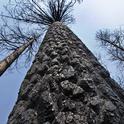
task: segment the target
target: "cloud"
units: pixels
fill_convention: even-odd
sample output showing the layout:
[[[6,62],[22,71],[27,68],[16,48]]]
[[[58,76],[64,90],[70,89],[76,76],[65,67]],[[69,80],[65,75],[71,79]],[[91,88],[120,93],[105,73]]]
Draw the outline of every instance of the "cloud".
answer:
[[[124,23],[124,14],[123,16],[124,9],[123,4],[124,6],[124,0],[85,0],[84,3],[81,4],[80,7],[76,6],[78,16],[77,19],[79,19],[83,22],[85,22],[85,20],[88,24],[89,23],[93,25],[95,24],[97,27],[97,25],[102,26],[114,26],[112,27],[123,25]]]

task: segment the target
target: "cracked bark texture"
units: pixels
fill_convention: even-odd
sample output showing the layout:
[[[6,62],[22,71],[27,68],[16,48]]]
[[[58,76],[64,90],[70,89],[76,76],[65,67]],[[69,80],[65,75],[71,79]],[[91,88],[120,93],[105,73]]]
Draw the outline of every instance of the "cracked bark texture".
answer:
[[[33,63],[24,80],[22,84],[19,92],[17,101],[10,115],[7,123],[10,124],[124,124],[124,91],[120,87],[114,80],[110,78],[109,72],[103,68],[94,56],[76,35],[66,26],[61,23],[56,22],[49,28],[43,41]]]

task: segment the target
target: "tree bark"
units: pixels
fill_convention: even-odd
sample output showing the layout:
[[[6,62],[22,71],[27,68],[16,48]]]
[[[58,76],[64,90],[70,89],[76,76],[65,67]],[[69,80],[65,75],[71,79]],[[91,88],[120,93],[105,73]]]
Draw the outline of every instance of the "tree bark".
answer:
[[[82,42],[69,28],[61,23],[56,22],[49,28],[43,41],[33,63],[24,80],[19,91],[18,98],[13,110],[10,115],[8,120],[8,124],[124,124],[124,91],[115,81],[110,78],[110,74],[100,64],[95,57]]]
[[[33,37],[32,40],[31,38],[28,42],[27,40],[27,43],[24,44],[18,48],[4,59],[1,61],[0,62],[0,76],[2,76],[2,75],[11,65],[24,51],[27,47],[33,43],[34,39]]]

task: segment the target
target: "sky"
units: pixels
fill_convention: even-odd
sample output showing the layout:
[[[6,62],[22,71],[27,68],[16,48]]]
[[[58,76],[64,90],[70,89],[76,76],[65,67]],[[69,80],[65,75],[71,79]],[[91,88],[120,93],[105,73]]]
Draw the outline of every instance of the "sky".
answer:
[[[73,14],[76,19],[76,22],[72,25],[70,25],[70,27],[73,31],[86,45],[93,53],[98,53],[100,52],[98,43],[96,42],[95,37],[95,33],[100,29],[107,29],[105,28],[112,29],[119,28],[121,25],[123,28],[124,24],[124,13],[123,15],[124,9],[124,0],[84,0],[84,2],[82,4],[78,5],[78,4],[74,7]],[[12,109],[16,101],[19,89],[20,86],[25,76],[27,71],[28,71],[29,67],[27,68],[20,68],[17,72],[17,70],[8,71],[1,77],[0,78],[0,124],[6,124],[6,123],[8,116]],[[115,75],[116,69],[113,63],[105,60],[108,66],[107,66],[110,72],[111,72],[111,76]],[[0,0],[0,7],[7,2],[9,0]],[[106,52],[102,52],[103,56],[105,53]],[[106,59],[106,54],[105,57]]]

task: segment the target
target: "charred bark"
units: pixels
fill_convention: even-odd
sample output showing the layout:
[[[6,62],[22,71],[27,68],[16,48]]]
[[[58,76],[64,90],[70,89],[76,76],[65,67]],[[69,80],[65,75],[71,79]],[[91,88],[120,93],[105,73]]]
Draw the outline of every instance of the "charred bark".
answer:
[[[94,56],[76,35],[67,27],[61,23],[56,22],[49,28],[37,54],[34,61],[23,82],[21,86],[16,104],[8,119],[8,124],[70,124],[124,124],[124,91],[118,86],[116,82],[111,79],[108,71],[103,68]]]

